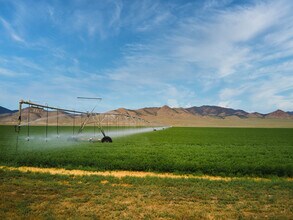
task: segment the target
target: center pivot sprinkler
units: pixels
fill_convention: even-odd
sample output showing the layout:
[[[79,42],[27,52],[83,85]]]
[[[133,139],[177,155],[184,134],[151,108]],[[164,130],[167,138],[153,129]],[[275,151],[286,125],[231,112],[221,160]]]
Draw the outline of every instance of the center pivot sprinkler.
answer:
[[[18,133],[17,138],[20,134],[21,127],[26,126],[26,135],[25,139],[28,141],[35,139],[32,134],[34,129],[29,130],[31,126],[45,126],[45,136],[44,138],[46,142],[53,139],[51,137],[56,137],[60,140],[65,137],[67,140],[78,141],[84,141],[108,143],[113,142],[112,137],[118,137],[133,134],[152,131],[166,128],[159,125],[153,126],[149,122],[133,113],[127,111],[123,112],[116,110],[104,113],[100,113],[94,112],[96,106],[90,111],[79,111],[52,106],[45,104],[41,104],[30,101],[20,100],[19,105],[18,120],[14,130]],[[89,97],[77,97],[78,99],[87,100],[101,100],[101,98]],[[69,126],[72,126],[72,135],[68,137]],[[56,134],[52,134],[53,127],[56,126]],[[24,104],[28,107],[23,108]],[[25,133],[21,133],[22,136]],[[65,129],[67,132],[64,133]]]
[[[19,112],[17,125],[15,126],[15,130],[18,134],[22,126],[24,116],[24,112],[26,111],[27,129],[27,135],[26,140],[30,141],[30,128],[31,122],[30,115],[37,110],[40,112],[45,112],[45,116],[46,136],[45,140],[47,141],[48,139],[49,113],[49,111],[51,116],[55,110],[56,111],[57,137],[59,137],[59,130],[60,112],[69,115],[73,120],[73,137],[68,139],[79,141],[79,137],[88,123],[94,123],[94,127],[99,129],[103,137],[99,141],[103,143],[108,143],[112,142],[112,138],[106,135],[101,123],[96,119],[101,113],[94,113],[95,106],[91,112],[86,112],[67,109],[59,108],[53,106],[45,105],[40,104],[29,101],[19,100]],[[84,120],[82,121],[76,136],[74,133],[75,122],[76,118],[80,118],[82,120],[83,116],[86,116]],[[77,97],[81,99],[102,100],[99,98]],[[22,109],[23,105],[28,105],[28,108]],[[97,141],[93,138],[90,138],[90,141]]]

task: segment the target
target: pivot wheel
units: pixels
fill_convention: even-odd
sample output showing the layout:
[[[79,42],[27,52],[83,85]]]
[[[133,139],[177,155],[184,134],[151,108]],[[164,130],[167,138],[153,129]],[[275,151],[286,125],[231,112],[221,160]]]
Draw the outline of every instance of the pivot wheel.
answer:
[[[103,143],[112,143],[112,139],[108,136],[104,136],[101,141]]]

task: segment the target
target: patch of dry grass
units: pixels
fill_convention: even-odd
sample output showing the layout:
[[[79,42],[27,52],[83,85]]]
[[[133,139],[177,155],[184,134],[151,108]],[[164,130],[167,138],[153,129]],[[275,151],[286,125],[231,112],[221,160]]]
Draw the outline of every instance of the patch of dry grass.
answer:
[[[255,218],[293,219],[293,187],[291,182],[281,180],[256,182],[248,180],[214,181],[198,179],[182,179],[150,177],[141,178],[129,177],[116,178],[107,176],[72,176],[26,173],[1,169],[0,174],[0,219],[14,218],[24,218],[61,219],[67,218],[98,219],[220,219]]]
[[[202,179],[214,181],[228,181],[241,180],[262,181],[269,181],[273,180],[268,178],[254,177],[225,177],[219,176],[199,175],[201,176],[195,175],[183,175],[168,173],[159,173],[139,171],[97,171],[75,170],[69,170],[61,168],[52,168],[30,167],[23,166],[21,167],[16,167],[0,166],[0,169],[8,170],[13,171],[27,172],[40,173],[46,173],[54,175],[59,174],[57,175],[78,176],[110,176],[118,178],[129,177],[135,177],[139,178],[150,177],[169,178],[176,179],[181,178],[198,179]],[[279,177],[278,179],[285,181],[293,181],[293,178],[287,177]]]

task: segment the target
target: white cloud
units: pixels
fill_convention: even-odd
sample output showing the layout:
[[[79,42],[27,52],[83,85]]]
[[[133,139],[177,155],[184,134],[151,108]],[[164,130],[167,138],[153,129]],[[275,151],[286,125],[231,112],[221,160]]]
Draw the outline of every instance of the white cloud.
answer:
[[[264,79],[255,81],[256,80],[247,81],[241,86],[234,85],[234,88],[227,88],[222,90],[219,94],[220,101],[219,101],[218,105],[225,107],[241,108],[248,111],[258,111],[262,113],[269,112],[273,111],[277,109],[281,109],[287,111],[292,111],[293,107],[293,76],[288,75],[284,76],[281,72],[274,75],[271,75]]]
[[[225,88],[221,90],[219,94],[219,96],[221,100],[225,100],[233,98],[238,96],[242,94],[245,90],[238,88],[230,89],[232,88]]]
[[[4,19],[1,17],[0,16],[0,21],[6,30],[8,34],[11,38],[13,40],[17,42],[24,43],[25,43],[25,40],[17,34],[15,30],[13,28],[10,23],[9,23]]]
[[[4,76],[13,77],[17,76],[17,73],[14,72],[8,69],[5,69],[0,67],[0,76]]]
[[[146,32],[155,30],[165,25],[173,22],[175,18],[172,14],[171,9],[172,11],[172,4],[163,4],[159,1],[154,1],[143,0],[139,1],[134,1],[129,5],[125,5],[123,15],[124,15],[121,20],[121,25],[125,28],[130,28],[130,30],[141,32]]]
[[[102,2],[91,2],[90,4],[83,1],[76,1],[67,8],[64,9],[64,4],[56,2],[52,5],[43,4],[50,19],[60,30],[69,34],[74,33],[82,37],[93,39],[98,38],[104,40],[108,38],[119,35],[121,30],[126,30],[132,32],[146,32],[151,31],[162,25],[170,22],[173,17],[169,10],[163,6],[160,2],[146,1],[132,1],[130,4],[119,0],[117,1],[107,0]]]
[[[176,99],[168,99],[167,102],[168,106],[173,108],[180,107],[179,103],[178,102]]]
[[[241,109],[240,105],[241,107],[242,105],[241,100],[232,100],[234,99],[227,101],[219,101],[221,102],[217,103],[217,107],[218,106],[226,108],[230,108],[239,109],[239,108]]]
[[[206,10],[214,9],[217,8],[222,7],[231,3],[234,0],[205,0],[204,3],[203,9]]]
[[[257,42],[257,38],[273,27],[290,11],[287,4],[283,4],[274,2],[263,2],[258,4],[231,8],[233,9],[220,10],[204,21],[200,21],[196,18],[191,18],[185,22],[181,22],[181,27],[170,37],[175,49],[173,49],[174,55],[181,60],[188,62],[192,62],[212,71],[218,74],[214,76],[226,77],[246,69],[249,64],[254,62],[255,55],[255,48],[251,46],[251,41]]]

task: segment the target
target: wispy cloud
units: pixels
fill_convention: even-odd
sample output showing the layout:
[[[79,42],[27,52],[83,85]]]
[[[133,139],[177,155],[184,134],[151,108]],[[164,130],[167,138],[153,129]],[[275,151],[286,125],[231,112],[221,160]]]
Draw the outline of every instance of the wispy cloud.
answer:
[[[270,80],[266,80],[256,87],[253,88],[254,94],[250,96],[251,99],[254,104],[255,108],[260,108],[260,106],[269,106],[271,111],[272,110],[278,108],[276,109],[281,109],[289,111],[289,110],[293,109],[293,77],[292,75],[290,76],[277,77],[273,76]]]
[[[8,69],[0,68],[0,76],[13,77],[17,76],[19,74]]]
[[[235,106],[247,105],[248,100],[253,100],[254,94],[250,93],[249,89],[257,90],[256,88],[267,82],[260,78],[258,83],[248,81],[264,76],[288,73],[293,70],[290,61],[284,62],[279,59],[278,64],[270,64],[264,63],[272,43],[269,39],[277,38],[278,31],[283,30],[287,35],[277,44],[281,44],[287,49],[285,43],[291,40],[291,31],[282,24],[291,19],[290,10],[293,6],[286,1],[275,2],[271,1],[260,1],[255,3],[223,9],[218,5],[212,9],[214,14],[200,18],[188,17],[177,22],[173,29],[161,35],[162,39],[156,39],[143,45],[139,44],[133,45],[125,51],[124,62],[121,66],[113,70],[108,76],[112,79],[134,84],[140,84],[161,87],[164,87],[156,82],[170,83],[175,82],[182,85],[183,80],[194,82],[193,91],[199,95],[207,84],[210,89],[224,85],[232,87],[220,89],[218,102],[226,105]],[[190,96],[181,97],[187,103]],[[239,101],[241,96],[247,100]],[[246,97],[245,93],[249,94],[252,98]],[[273,78],[269,77],[268,81],[272,82]],[[219,79],[215,85],[215,78]],[[188,89],[187,82],[183,82]],[[228,1],[222,3],[228,4]],[[194,99],[199,97],[193,96]],[[211,81],[210,85],[207,81]]]
[[[165,5],[158,1],[153,2],[151,1],[144,0],[142,1],[137,1],[130,5],[126,5],[125,8],[129,8],[124,11],[125,15],[122,19],[121,22],[124,27],[130,27],[134,31],[142,32],[151,31],[166,24],[170,24],[170,23],[174,22],[175,17],[172,13],[172,5]]]
[[[1,22],[3,26],[6,30],[8,34],[11,38],[13,40],[17,42],[19,42],[23,43],[26,41],[21,37],[19,36],[21,35],[18,35],[9,22],[8,22],[4,19],[0,17],[0,22]]]
[[[76,34],[80,37],[88,37],[92,39],[97,38],[97,37],[103,39],[107,38],[118,33],[120,29],[120,18],[123,8],[122,1],[103,1],[103,3],[99,2],[91,2],[90,4],[86,1],[72,1],[72,4],[68,5],[63,2],[56,2],[52,5],[47,7],[47,11],[49,15],[50,19],[53,23],[61,32],[71,34]]]
[[[180,34],[173,34],[173,40],[175,47],[175,54],[179,59],[197,64],[216,74],[215,76],[224,77],[229,76],[232,74],[242,72],[244,68],[249,67],[249,64],[254,61],[256,55],[254,47],[251,41],[256,41],[270,28],[275,26],[279,21],[280,17],[286,13],[283,5],[272,3],[268,4],[264,3],[260,3],[255,5],[251,5],[216,11],[213,15],[202,22],[195,18],[192,18],[187,21],[182,23],[178,32]]]

